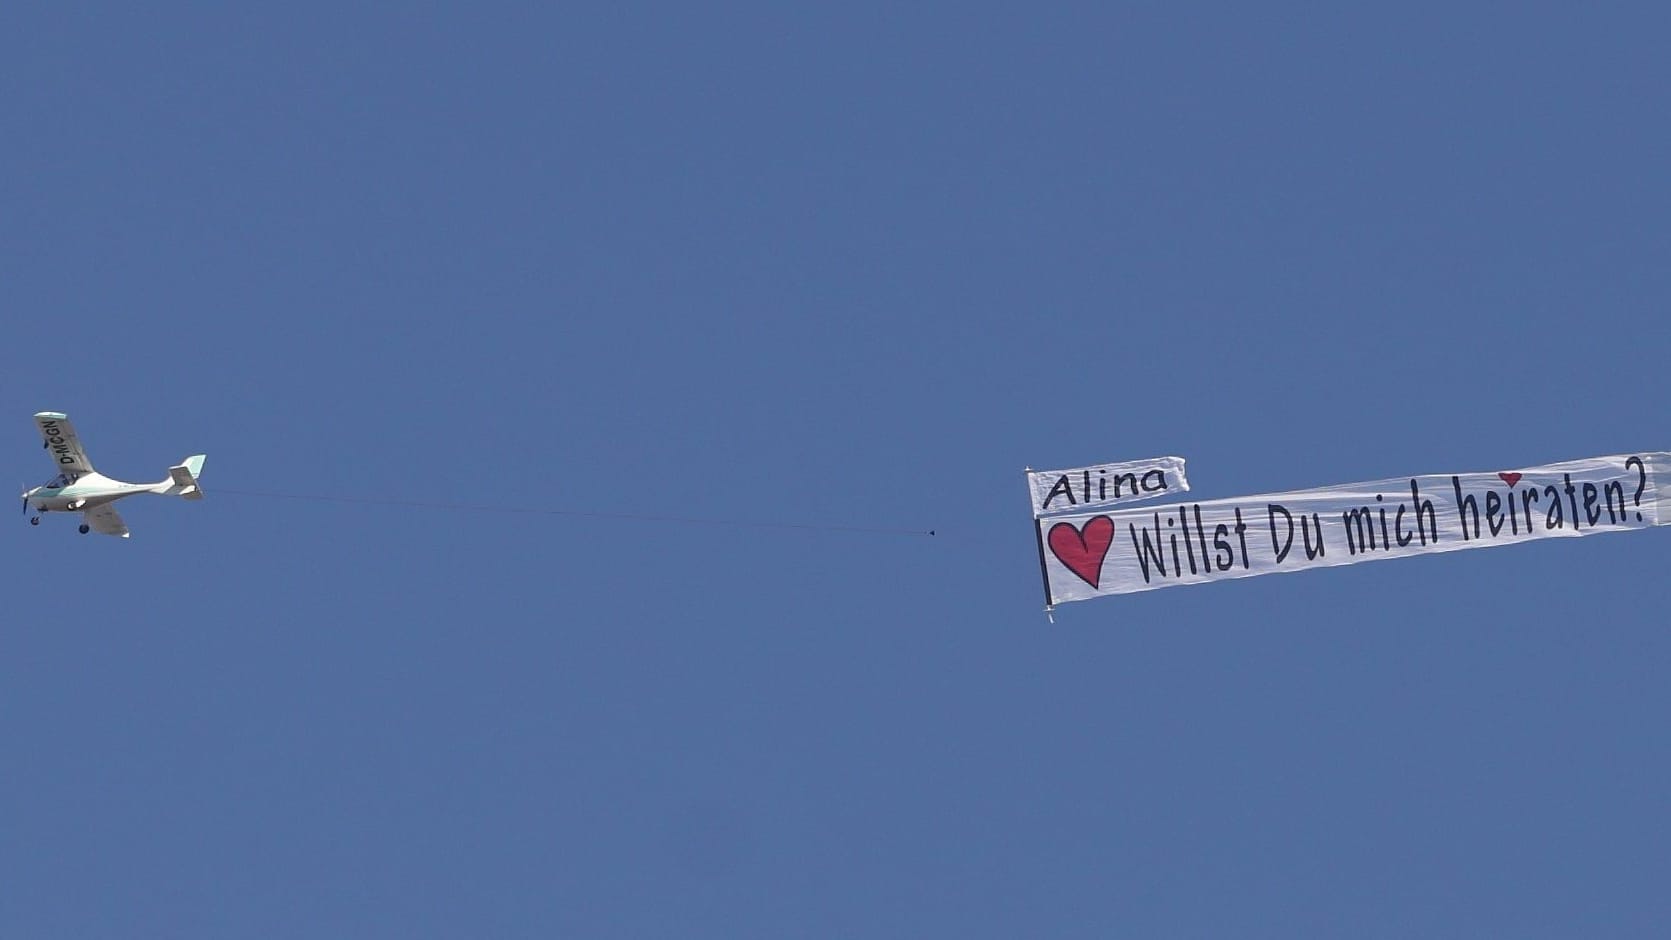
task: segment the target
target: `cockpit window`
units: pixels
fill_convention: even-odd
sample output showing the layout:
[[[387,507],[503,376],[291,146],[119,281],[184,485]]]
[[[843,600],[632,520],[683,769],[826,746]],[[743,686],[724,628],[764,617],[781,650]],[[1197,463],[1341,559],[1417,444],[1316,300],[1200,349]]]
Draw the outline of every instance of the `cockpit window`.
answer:
[[[67,474],[60,473],[51,480],[46,486],[53,489],[58,489],[69,485],[71,481]]]

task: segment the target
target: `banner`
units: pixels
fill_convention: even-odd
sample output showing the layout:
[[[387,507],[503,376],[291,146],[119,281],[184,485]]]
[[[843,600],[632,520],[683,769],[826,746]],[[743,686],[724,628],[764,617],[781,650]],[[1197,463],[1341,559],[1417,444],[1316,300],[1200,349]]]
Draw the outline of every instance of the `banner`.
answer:
[[[1103,464],[1065,470],[1027,471],[1035,517],[1105,509],[1121,504],[1188,491],[1184,458],[1169,456],[1142,460]]]
[[[1671,486],[1662,494],[1658,484],[1671,469],[1671,453],[1652,452],[1592,458],[1510,471],[1404,477],[1300,491],[1110,512],[1090,511],[1035,519],[1048,606],[1100,596],[1423,554],[1513,544],[1539,539],[1627,531],[1671,523]]]

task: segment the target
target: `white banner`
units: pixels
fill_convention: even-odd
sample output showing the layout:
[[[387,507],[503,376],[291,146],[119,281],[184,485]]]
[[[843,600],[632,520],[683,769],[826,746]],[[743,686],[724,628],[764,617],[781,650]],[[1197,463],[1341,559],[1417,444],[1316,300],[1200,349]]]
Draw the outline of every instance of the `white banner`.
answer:
[[[1511,471],[1405,477],[1292,492],[1111,512],[1090,511],[1035,520],[1048,605],[1114,594],[1422,554],[1513,544],[1538,539],[1627,531],[1671,522],[1671,453],[1653,452],[1572,461]]]
[[[1167,496],[1188,490],[1184,458],[1169,456],[1158,458],[1103,464],[1065,470],[1027,471],[1035,518],[1077,512],[1098,511],[1144,499]]]

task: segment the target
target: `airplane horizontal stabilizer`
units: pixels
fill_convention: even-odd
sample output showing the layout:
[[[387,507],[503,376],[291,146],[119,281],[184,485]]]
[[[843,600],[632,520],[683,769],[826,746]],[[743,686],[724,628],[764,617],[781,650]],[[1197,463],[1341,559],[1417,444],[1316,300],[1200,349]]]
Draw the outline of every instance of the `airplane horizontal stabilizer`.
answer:
[[[186,499],[197,500],[204,498],[197,480],[205,459],[203,454],[186,458],[181,464],[169,467],[170,485],[164,491],[166,495],[179,495]]]

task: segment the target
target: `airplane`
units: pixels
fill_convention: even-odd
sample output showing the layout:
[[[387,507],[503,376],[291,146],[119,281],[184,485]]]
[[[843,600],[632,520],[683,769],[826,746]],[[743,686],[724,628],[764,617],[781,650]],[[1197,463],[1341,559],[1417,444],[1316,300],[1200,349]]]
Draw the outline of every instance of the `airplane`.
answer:
[[[51,512],[81,511],[84,519],[78,531],[85,535],[91,530],[128,539],[130,531],[112,505],[116,500],[138,493],[177,495],[189,500],[202,500],[203,494],[198,481],[206,455],[190,456],[168,470],[169,478],[154,484],[125,483],[95,472],[66,414],[53,412],[40,412],[33,417],[43,437],[43,448],[49,450],[60,471],[50,482],[22,492],[24,514],[33,507],[39,514],[30,517],[30,525],[39,525],[42,513]]]

